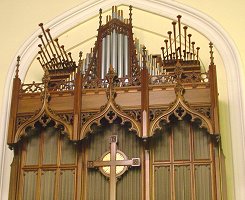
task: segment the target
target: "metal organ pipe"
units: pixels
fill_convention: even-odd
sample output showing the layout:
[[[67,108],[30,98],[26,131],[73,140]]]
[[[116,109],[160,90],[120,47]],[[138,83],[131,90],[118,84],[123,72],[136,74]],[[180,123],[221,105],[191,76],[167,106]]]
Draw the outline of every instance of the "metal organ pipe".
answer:
[[[122,77],[124,72],[123,71],[123,36],[122,34],[118,34],[118,77]]]
[[[124,76],[128,76],[128,59],[129,61],[128,56],[128,36],[124,35]]]
[[[115,28],[112,33],[112,65],[114,68],[116,73],[118,72],[117,59],[117,45],[118,33],[117,35]]]

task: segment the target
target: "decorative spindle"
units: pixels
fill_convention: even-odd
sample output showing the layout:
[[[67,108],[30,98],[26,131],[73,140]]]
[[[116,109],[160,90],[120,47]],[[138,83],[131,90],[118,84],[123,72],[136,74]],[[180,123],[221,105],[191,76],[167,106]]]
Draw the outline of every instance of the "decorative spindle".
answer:
[[[16,69],[15,74],[15,78],[18,78],[19,76],[19,72],[20,60],[20,56],[18,56],[17,59]]]
[[[102,9],[100,7],[99,12],[99,27],[103,26],[102,25]]]
[[[178,59],[177,47],[177,43],[176,39],[177,41],[176,36],[176,22],[174,22],[176,21],[172,22],[174,35],[174,41],[175,49],[176,59]]]
[[[213,52],[213,43],[211,42],[209,43],[210,51],[210,65],[214,65],[214,61]]]
[[[130,5],[129,8],[129,22],[132,26],[132,5]]]
[[[180,56],[179,54],[180,58],[180,60],[182,56],[181,53],[182,53],[181,48],[181,21],[180,20],[182,16],[180,15],[178,15],[177,18],[178,18],[178,22],[179,34],[179,52]]]
[[[171,36],[172,32],[170,31],[168,31],[169,36],[170,50],[170,59],[172,59],[172,52],[173,54],[172,49],[172,45]]]
[[[185,26],[182,28],[184,29],[184,33],[185,43],[184,55],[185,61],[186,59],[187,45],[187,28],[189,27]]]

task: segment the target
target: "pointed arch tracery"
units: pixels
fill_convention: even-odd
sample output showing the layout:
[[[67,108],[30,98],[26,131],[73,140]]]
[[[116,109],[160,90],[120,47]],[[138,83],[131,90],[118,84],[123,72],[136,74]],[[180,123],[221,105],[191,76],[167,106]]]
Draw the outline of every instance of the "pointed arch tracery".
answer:
[[[14,141],[16,143],[24,136],[26,135],[26,129],[30,127],[30,128],[34,129],[35,128],[35,124],[38,122],[44,127],[45,127],[52,121],[54,122],[54,126],[52,126],[56,128],[60,128],[60,129],[62,133],[66,133],[69,138],[71,139],[72,133],[72,126],[69,124],[68,124],[56,114],[55,113],[49,106],[49,99],[46,89],[44,92],[43,100],[43,104],[40,110],[34,115],[29,119],[19,126],[16,132],[16,135]]]
[[[174,115],[178,120],[183,120],[183,119],[188,113],[191,118],[191,122],[194,122],[195,120],[199,120],[201,121],[200,128],[206,128],[209,134],[213,135],[214,131],[213,126],[210,120],[204,115],[193,109],[189,106],[187,101],[185,101],[184,96],[184,88],[180,85],[177,84],[175,89],[176,95],[176,100],[172,103],[170,107],[155,119],[151,124],[150,128],[150,132],[153,136],[156,129],[161,129],[160,121],[166,121],[168,124],[170,121],[170,116]]]

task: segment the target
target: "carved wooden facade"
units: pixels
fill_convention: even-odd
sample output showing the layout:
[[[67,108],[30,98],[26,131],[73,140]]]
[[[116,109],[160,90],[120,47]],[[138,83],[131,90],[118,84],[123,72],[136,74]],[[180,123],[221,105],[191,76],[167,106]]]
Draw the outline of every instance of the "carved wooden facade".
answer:
[[[102,25],[101,9],[97,41],[91,52],[86,58],[82,60],[82,52],[77,64],[59,43],[51,37],[49,29],[45,31],[42,24],[43,36],[39,36],[41,42],[38,60],[45,71],[42,83],[25,84],[18,78],[19,58],[17,65],[16,75],[13,81],[13,88],[11,110],[9,124],[8,145],[14,150],[15,156],[12,164],[10,194],[10,199],[43,199],[42,177],[47,173],[55,171],[53,179],[54,189],[50,199],[111,199],[161,199],[160,185],[166,185],[167,181],[159,178],[161,173],[167,173],[169,177],[169,188],[164,188],[165,199],[183,199],[180,189],[174,182],[178,182],[178,170],[185,170],[183,166],[190,171],[190,191],[184,199],[225,199],[223,170],[218,111],[218,98],[216,72],[216,67],[213,61],[213,46],[210,42],[211,61],[207,72],[201,72],[199,58],[199,47],[195,48],[195,42],[191,42],[191,34],[187,34],[187,26],[183,27],[184,33],[182,33],[179,15],[177,22],[173,22],[173,32],[168,32],[170,40],[165,40],[165,47],[162,47],[160,55],[154,56],[149,55],[145,47],[139,50],[133,38],[132,25],[132,7],[130,7],[129,19],[122,19],[122,12],[113,7],[113,17],[107,16],[107,23]],[[91,178],[88,161],[93,158],[91,151],[92,142],[102,130],[106,130],[106,126],[111,127],[111,135],[116,134],[112,131],[121,129],[116,127],[124,127],[127,133],[136,141],[132,148],[138,148],[134,155],[128,152],[130,157],[135,156],[140,158],[140,166],[132,172],[139,173],[138,190],[139,195],[124,196],[120,193],[129,193],[126,185],[122,186],[125,175],[120,179],[107,181],[101,185],[110,184],[110,189],[98,189],[100,197],[91,195],[96,192],[88,182]],[[121,36],[127,38],[128,58],[121,63],[124,68],[120,74],[119,56],[117,60],[117,68],[110,61],[103,63],[103,39],[112,34],[114,30],[118,48]],[[173,156],[178,156],[175,152],[183,152],[175,149],[175,126],[189,127],[189,155],[187,159],[173,160]],[[53,128],[58,136],[57,143],[57,162],[45,164],[45,140],[44,131],[48,132],[49,128]],[[195,157],[195,144],[196,131],[205,131],[208,139],[208,157],[199,159]],[[28,140],[34,135],[40,135],[39,161],[37,165],[28,165]],[[210,184],[210,195],[205,198],[201,192],[197,181],[201,181],[195,171],[202,170],[204,166],[209,168]],[[67,141],[75,151],[74,162],[62,164],[63,148]],[[32,192],[34,196],[30,197],[25,196],[27,180],[25,172],[35,172],[35,188]],[[73,190],[61,197],[62,190],[66,190],[60,177],[70,175],[75,177],[72,183]],[[165,151],[169,152],[170,157],[165,159],[156,153],[158,151]],[[156,143],[168,134],[167,143]],[[111,36],[112,45],[110,49],[115,45]],[[115,50],[119,55],[120,50]],[[121,189],[116,189],[117,184]],[[100,173],[98,170],[92,173]],[[182,167],[175,169],[178,165]],[[113,57],[113,52],[109,55]],[[120,149],[123,153],[125,149]]]

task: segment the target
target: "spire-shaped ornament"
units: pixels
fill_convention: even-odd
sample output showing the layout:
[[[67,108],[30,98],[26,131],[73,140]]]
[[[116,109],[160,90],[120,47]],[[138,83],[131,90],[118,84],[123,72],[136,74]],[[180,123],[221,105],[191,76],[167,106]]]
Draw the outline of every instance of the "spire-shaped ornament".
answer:
[[[20,60],[20,56],[18,56],[17,59],[16,69],[15,74],[15,78],[19,78],[19,72]]]
[[[114,89],[114,85],[117,77],[113,67],[111,64],[108,72],[106,76],[107,81],[109,85],[108,86],[107,95],[107,99],[110,100],[114,100],[116,96],[116,93]]]
[[[209,43],[210,51],[210,65],[214,65],[214,59],[213,52],[214,54],[213,49],[213,43],[211,42]]]

